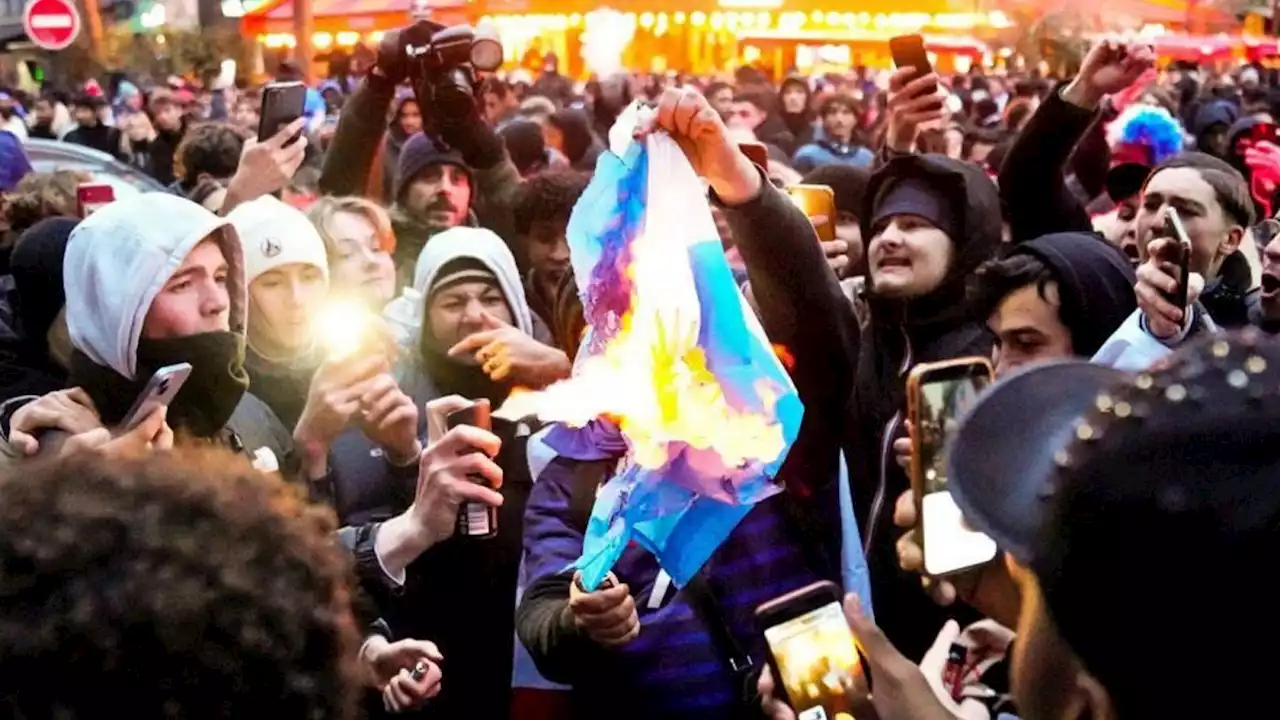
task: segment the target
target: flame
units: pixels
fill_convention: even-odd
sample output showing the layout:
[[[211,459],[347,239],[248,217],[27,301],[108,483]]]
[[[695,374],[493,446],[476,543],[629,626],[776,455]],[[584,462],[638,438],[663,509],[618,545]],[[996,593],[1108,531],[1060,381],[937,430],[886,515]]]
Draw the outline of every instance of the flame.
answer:
[[[579,358],[573,377],[535,392],[513,392],[496,415],[509,418],[535,416],[578,428],[601,416],[617,423],[629,443],[635,463],[646,469],[660,469],[673,457],[676,443],[714,452],[724,468],[706,468],[718,472],[755,462],[770,463],[786,449],[782,425],[776,418],[775,407],[784,390],[770,380],[757,380],[753,388],[763,402],[759,412],[735,408],[729,401],[719,378],[710,370],[704,350],[697,345],[698,323],[692,312],[673,308],[670,264],[662,252],[653,252],[642,235],[630,242],[631,262],[626,271],[631,298],[616,326],[618,330],[593,353]]]

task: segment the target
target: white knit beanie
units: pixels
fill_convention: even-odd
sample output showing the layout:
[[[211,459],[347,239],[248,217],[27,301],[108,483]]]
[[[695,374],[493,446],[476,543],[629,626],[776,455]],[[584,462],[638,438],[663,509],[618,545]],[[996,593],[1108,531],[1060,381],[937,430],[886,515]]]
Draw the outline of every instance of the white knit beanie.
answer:
[[[237,206],[226,217],[235,228],[242,244],[247,284],[251,284],[258,276],[277,267],[297,263],[310,264],[319,268],[328,282],[328,269],[326,248],[320,235],[304,213],[268,195]]]

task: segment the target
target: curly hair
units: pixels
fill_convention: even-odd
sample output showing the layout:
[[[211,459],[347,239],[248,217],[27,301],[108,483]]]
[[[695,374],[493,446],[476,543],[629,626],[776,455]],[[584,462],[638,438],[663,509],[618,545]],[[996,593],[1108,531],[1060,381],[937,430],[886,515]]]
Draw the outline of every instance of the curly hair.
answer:
[[[174,153],[174,170],[183,188],[189,191],[193,189],[202,175],[218,180],[229,180],[236,171],[245,142],[249,136],[247,131],[225,122],[207,122],[196,125],[187,131]]]
[[[93,177],[85,171],[59,170],[53,172],[31,173],[25,176],[12,191],[4,197],[4,214],[10,231],[15,238],[28,228],[44,219],[52,217],[74,217],[78,214],[77,189],[79,184],[93,181]]]
[[[138,460],[105,460],[93,452],[29,464],[0,478],[0,632],[5,649],[0,655],[0,713],[10,717],[96,718],[108,710],[124,717],[189,718],[280,717],[347,720],[354,716],[358,690],[357,637],[348,594],[350,564],[334,539],[335,522],[330,511],[307,503],[296,489],[253,469],[247,461],[226,451],[200,450],[160,453]]]
[[[514,199],[513,208],[515,231],[518,236],[527,236],[537,222],[566,223],[575,205],[589,183],[591,174],[570,170],[550,170],[536,174],[521,184]]]

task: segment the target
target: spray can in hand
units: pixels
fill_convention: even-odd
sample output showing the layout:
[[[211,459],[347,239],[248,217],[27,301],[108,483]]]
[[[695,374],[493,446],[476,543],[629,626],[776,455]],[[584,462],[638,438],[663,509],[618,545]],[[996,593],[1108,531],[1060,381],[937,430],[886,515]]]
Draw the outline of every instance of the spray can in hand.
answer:
[[[498,530],[497,508],[476,502],[464,502],[460,505],[456,523],[456,535],[476,539],[486,539],[496,537]],[[448,430],[463,424],[491,431],[490,401],[482,398],[468,407],[450,413],[445,417]],[[471,475],[470,479],[474,482],[488,486],[488,480],[478,475]]]

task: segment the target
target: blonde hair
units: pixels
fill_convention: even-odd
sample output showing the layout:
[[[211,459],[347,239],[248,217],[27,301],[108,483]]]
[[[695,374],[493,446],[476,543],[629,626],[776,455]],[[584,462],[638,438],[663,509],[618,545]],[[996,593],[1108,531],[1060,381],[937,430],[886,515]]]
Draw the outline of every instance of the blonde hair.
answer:
[[[385,209],[368,199],[354,196],[339,197],[325,196],[314,203],[308,213],[308,217],[319,233],[330,256],[337,254],[337,241],[328,228],[334,216],[341,213],[349,213],[363,217],[372,225],[378,238],[381,249],[388,253],[394,253],[396,243],[389,216]]]

